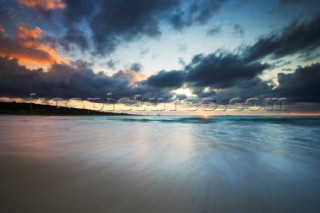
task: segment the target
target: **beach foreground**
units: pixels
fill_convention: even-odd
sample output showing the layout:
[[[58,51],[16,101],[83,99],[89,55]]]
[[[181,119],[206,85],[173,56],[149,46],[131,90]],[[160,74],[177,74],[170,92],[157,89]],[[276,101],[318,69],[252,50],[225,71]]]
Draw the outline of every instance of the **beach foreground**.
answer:
[[[0,212],[171,212],[320,212],[320,206],[320,119],[315,117],[213,117],[209,118],[193,117],[131,117],[61,116],[57,117],[25,116],[0,116]]]

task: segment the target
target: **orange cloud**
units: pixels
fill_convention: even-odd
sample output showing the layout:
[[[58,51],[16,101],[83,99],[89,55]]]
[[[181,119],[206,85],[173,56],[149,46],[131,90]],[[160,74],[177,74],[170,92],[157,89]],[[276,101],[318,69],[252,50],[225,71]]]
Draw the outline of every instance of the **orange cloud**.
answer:
[[[5,32],[5,29],[1,27],[0,28],[0,34]]]
[[[41,35],[43,31],[38,27],[33,28],[27,28],[23,25],[18,25],[17,28],[17,33],[16,37],[26,48],[30,48],[45,52],[50,56],[51,63],[56,63],[60,64],[63,63],[67,63],[67,61],[62,59],[58,56],[56,51],[55,48],[49,46],[42,43],[37,40]]]
[[[19,24],[16,29],[17,29],[16,37],[18,40],[22,40],[22,41],[26,40],[35,39],[39,38],[43,31],[38,27],[33,28],[28,28],[21,24]]]
[[[33,8],[40,8],[46,10],[63,9],[66,7],[65,3],[61,0],[18,0],[18,2],[26,6]]]
[[[41,40],[41,34],[44,32],[38,27],[32,28],[28,28],[21,24],[17,26],[17,30],[15,40],[7,38],[0,38],[0,56],[9,56],[9,58],[17,58],[20,65],[23,65],[30,69],[44,68],[48,68],[53,64],[59,64],[68,63],[68,61],[60,58],[55,49],[55,48],[45,44]]]

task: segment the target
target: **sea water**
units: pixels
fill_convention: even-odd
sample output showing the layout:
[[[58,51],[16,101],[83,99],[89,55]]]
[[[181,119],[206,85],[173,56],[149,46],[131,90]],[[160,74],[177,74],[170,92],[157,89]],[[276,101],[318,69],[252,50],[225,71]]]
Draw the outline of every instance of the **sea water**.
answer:
[[[168,212],[320,212],[320,119],[316,117],[265,117],[231,116],[221,117],[151,116],[0,116],[0,212]]]

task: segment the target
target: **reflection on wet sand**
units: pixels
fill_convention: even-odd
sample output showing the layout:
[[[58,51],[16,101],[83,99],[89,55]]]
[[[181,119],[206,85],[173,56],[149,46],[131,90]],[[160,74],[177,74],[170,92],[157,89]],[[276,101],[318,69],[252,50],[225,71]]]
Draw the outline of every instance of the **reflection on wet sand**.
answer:
[[[320,208],[318,193],[320,189],[319,157],[320,144],[319,122],[315,122],[307,128],[302,125],[290,125],[290,123],[262,122],[241,123],[237,121],[224,121],[213,123],[163,122],[125,122],[119,118],[73,117],[27,117],[1,116],[0,121],[0,202],[1,212],[309,212],[317,212]]]

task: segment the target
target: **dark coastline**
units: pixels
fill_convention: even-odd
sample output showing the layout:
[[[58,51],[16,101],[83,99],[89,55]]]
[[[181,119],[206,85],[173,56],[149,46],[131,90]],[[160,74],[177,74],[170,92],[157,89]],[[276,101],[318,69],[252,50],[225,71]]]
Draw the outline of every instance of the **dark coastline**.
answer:
[[[104,112],[86,109],[73,108],[65,107],[58,107],[49,105],[45,105],[30,103],[26,103],[6,102],[0,102],[0,115],[32,115],[55,116],[89,116],[93,115],[98,116],[129,116],[134,114],[121,113],[105,112]]]

